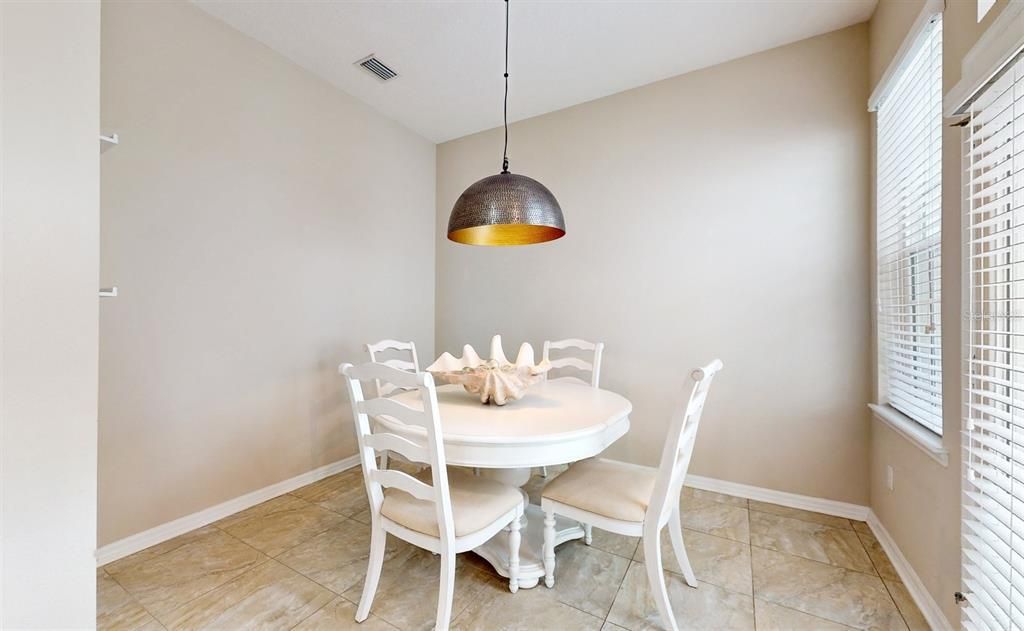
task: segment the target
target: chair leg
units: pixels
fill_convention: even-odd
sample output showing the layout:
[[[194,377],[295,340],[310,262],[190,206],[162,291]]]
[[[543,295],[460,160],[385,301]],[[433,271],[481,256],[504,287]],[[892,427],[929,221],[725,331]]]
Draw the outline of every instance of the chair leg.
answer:
[[[645,534],[643,541],[645,558],[644,562],[647,572],[652,596],[656,603],[663,622],[663,626],[671,631],[679,631],[671,609],[664,577],[660,549],[660,529],[651,535]]]
[[[516,593],[519,588],[520,555],[521,533],[521,521],[522,517],[520,513],[510,522],[509,543],[509,588],[512,593]]]
[[[380,453],[379,469],[384,470],[388,469],[389,452],[385,450]]]
[[[592,526],[589,524],[581,524],[584,530],[584,543],[589,546],[592,544]]]
[[[541,470],[541,477],[543,478],[547,478],[548,476],[547,467],[542,465]]]
[[[448,629],[450,621],[453,601],[456,555],[450,551],[441,553],[441,573],[439,587],[438,606],[435,630],[439,631]]]
[[[377,588],[384,560],[387,535],[377,519],[373,519],[373,524],[371,528],[371,540],[368,567],[363,590],[355,618],[357,622],[362,622],[368,617]]]
[[[669,521],[669,529],[674,552],[677,560],[680,566],[686,583],[691,587],[698,587],[697,581],[687,555],[682,534],[679,510],[677,507]]]
[[[543,561],[545,572],[545,585],[549,588],[553,587],[554,583],[555,557],[554,549],[555,533],[555,517],[553,511],[545,512],[544,524]]]

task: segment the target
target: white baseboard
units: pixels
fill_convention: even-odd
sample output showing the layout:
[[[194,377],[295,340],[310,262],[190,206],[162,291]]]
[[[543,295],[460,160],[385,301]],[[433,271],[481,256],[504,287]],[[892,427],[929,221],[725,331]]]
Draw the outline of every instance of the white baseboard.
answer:
[[[869,507],[861,505],[780,491],[691,474],[687,475],[685,484],[693,488],[721,493],[758,501],[771,503],[793,508],[822,513],[845,518],[866,521],[871,511]]]
[[[904,556],[891,536],[881,523],[872,510],[868,517],[867,522],[922,614],[929,625],[933,630],[944,631],[952,631],[953,629],[941,608],[926,588],[913,568]]]
[[[358,465],[360,459],[357,454],[268,486],[208,508],[100,547],[96,552],[97,565],[101,566],[139,551],[219,520],[240,511]]]

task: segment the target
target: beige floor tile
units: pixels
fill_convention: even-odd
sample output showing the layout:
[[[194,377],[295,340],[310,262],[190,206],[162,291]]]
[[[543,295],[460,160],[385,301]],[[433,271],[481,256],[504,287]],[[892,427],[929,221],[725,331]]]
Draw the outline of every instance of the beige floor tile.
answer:
[[[824,525],[845,530],[852,530],[853,526],[850,520],[843,518],[825,514],[798,509],[786,507],[774,504],[751,500],[749,503],[750,510],[777,515]]]
[[[369,507],[362,510],[352,515],[348,518],[367,525],[371,524],[372,519]]]
[[[339,597],[316,612],[293,629],[295,631],[398,631],[397,628],[376,616],[371,615],[361,623],[355,622],[356,605]]]
[[[190,535],[171,545],[160,544],[163,554],[140,553],[137,558],[105,566],[109,574],[159,620],[166,613],[224,584],[266,560],[267,556],[216,528],[207,528],[197,535]]]
[[[270,560],[186,604],[161,618],[168,630],[191,629],[289,629],[321,608],[336,596],[330,591],[276,561]]]
[[[385,561],[375,598],[370,612],[405,631],[427,630],[432,628],[436,619],[440,564],[439,556],[410,545],[402,548],[398,553]],[[459,555],[456,572],[452,619],[480,594],[489,577],[465,562],[466,555]],[[364,580],[360,581],[344,593],[343,597],[351,602],[359,603]]]
[[[361,468],[358,467],[325,479],[292,492],[292,495],[316,504],[324,508],[341,514],[345,516],[351,516],[368,509],[369,505],[367,500],[364,481]]]
[[[354,585],[362,580],[366,573],[370,546],[370,527],[349,519],[276,557],[279,561],[340,595]],[[408,544],[389,534],[385,558],[389,558]]]
[[[873,564],[876,573],[884,580],[900,581],[901,580],[890,560],[875,536],[871,533],[858,532],[857,534],[869,557]]]
[[[227,518],[216,524],[222,529],[253,547],[273,557],[278,555],[308,540],[317,534],[344,522],[345,518],[338,514],[290,495],[284,495]]]
[[[759,599],[755,599],[755,623],[758,631],[848,631],[854,628]]]
[[[886,588],[878,577],[765,549],[754,547],[752,551],[754,590],[755,597],[796,610],[860,629],[906,631],[906,626]]]
[[[713,501],[728,504],[743,508],[748,508],[748,499],[694,488],[687,486],[683,486],[681,493],[681,498],[684,504],[690,501],[700,502],[707,501]]]
[[[911,631],[929,631],[930,627],[905,586],[902,582],[896,581],[884,580],[885,584],[905,621]]]
[[[508,589],[507,581],[494,577],[489,577],[470,603],[453,620],[450,628],[454,631],[530,631],[538,629],[557,629],[561,631],[588,630],[597,631],[602,627],[603,617],[595,617],[559,601],[557,581],[555,588],[550,590],[542,585],[512,594]]]
[[[601,626],[601,631],[629,631],[624,628],[606,621],[602,627]]]
[[[329,497],[341,490],[348,490],[363,484],[362,470],[359,466],[328,477],[293,491],[290,494],[310,502],[316,503]]]
[[[619,586],[630,564],[630,560],[584,544],[580,541],[570,541],[556,548],[555,586],[551,591],[559,601],[585,612],[604,619],[610,609]],[[545,587],[537,587],[548,591]]]
[[[130,567],[170,552],[203,538],[210,533],[215,533],[220,530],[212,525],[207,525],[145,549],[107,564],[101,568],[111,575],[119,573]]]
[[[752,545],[769,549],[853,570],[874,574],[874,567],[858,537],[854,531],[835,528],[816,523],[751,510],[750,517],[750,533]]]
[[[628,559],[632,559],[637,549],[640,539],[637,537],[629,537],[605,531],[595,527],[592,530],[592,547],[594,547]]]
[[[691,629],[705,631],[712,629],[719,631],[731,629],[754,629],[754,615],[752,599],[749,595],[738,594],[707,583],[700,583],[697,589],[686,585],[680,576],[667,572],[665,576],[670,601],[677,624],[681,630]],[[634,631],[663,628],[655,603],[651,596],[644,564],[633,561],[617,595],[607,621]]]
[[[683,536],[689,560],[698,580],[741,593],[752,594],[751,558],[750,546],[739,542],[690,530],[684,530]],[[681,573],[681,568],[675,556],[669,533],[663,530],[661,540],[661,551],[663,568],[669,572]],[[644,550],[642,544],[637,550],[635,559],[640,562],[644,562]]]
[[[745,543],[749,543],[750,535],[749,526],[748,509],[726,503],[706,499],[700,500],[693,498],[689,499],[683,498],[681,512],[681,521],[684,528],[731,539]]]
[[[874,534],[870,527],[866,522],[854,520],[851,520],[852,527],[856,532],[861,533]]]
[[[103,570],[99,569],[97,573],[97,629],[101,631],[158,631],[163,628],[136,600]]]

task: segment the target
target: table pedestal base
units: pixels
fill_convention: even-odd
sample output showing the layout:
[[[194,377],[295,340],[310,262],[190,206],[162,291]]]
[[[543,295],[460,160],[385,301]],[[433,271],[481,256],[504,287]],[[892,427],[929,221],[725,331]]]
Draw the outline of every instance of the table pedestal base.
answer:
[[[543,512],[539,506],[527,504],[524,516],[525,521],[521,533],[519,587],[526,589],[535,587],[544,576],[543,557]],[[503,531],[473,551],[491,564],[499,575],[509,577],[508,531]],[[578,522],[560,517],[556,517],[556,547],[564,542],[584,538],[584,531]]]

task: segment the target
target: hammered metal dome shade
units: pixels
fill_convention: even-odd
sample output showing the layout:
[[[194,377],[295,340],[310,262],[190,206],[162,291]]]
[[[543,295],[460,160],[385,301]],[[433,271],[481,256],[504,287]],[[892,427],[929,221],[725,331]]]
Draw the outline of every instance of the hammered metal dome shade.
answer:
[[[448,239],[465,244],[495,246],[522,245],[546,242],[560,238],[566,233],[562,211],[555,197],[543,184],[526,176],[505,172],[478,180],[464,191],[455,204],[451,212],[448,225]]]

